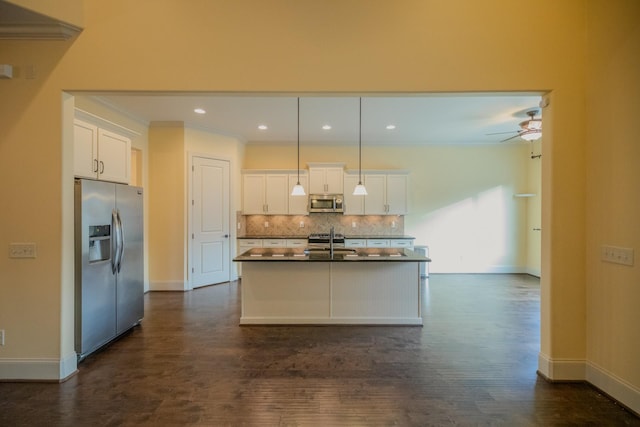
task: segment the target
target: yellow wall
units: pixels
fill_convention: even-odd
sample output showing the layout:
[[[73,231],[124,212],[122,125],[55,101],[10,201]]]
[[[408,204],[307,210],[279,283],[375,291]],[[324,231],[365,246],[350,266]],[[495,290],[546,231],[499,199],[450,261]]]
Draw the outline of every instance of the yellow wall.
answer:
[[[586,263],[587,267],[587,355],[589,363],[588,375],[591,381],[609,393],[634,397],[634,391],[629,389],[635,387],[635,410],[639,413],[637,391],[640,386],[640,324],[639,320],[640,306],[640,171],[640,144],[637,136],[640,105],[640,1],[616,1],[617,7],[613,10],[609,1],[589,1],[588,42],[587,117],[589,125],[586,139],[587,149],[587,223]],[[600,257],[601,245],[610,245],[635,249],[635,265],[631,267],[602,262]]]
[[[400,169],[410,171],[409,199],[410,213],[405,218],[405,233],[416,237],[416,244],[429,246],[432,259],[431,272],[514,272],[527,270],[527,200],[514,198],[514,194],[528,191],[529,146],[517,143],[500,145],[410,146],[363,146],[362,165],[363,171],[370,169]],[[295,169],[297,160],[295,145],[249,144],[246,149],[245,169]],[[358,148],[356,144],[349,146],[302,145],[300,154],[301,168],[310,162],[333,162],[346,163],[346,169],[358,170]]]
[[[186,173],[185,156],[184,127],[181,122],[151,123],[149,131],[149,184],[147,192],[149,199],[149,236],[148,240],[149,250],[149,282],[151,290],[166,290],[183,289],[186,282],[186,255],[184,250],[187,224],[185,214],[186,190],[185,179]]]
[[[57,360],[67,356],[73,331],[61,312],[70,305],[67,273],[74,260],[67,236],[73,232],[68,193],[71,180],[69,139],[62,139],[62,91],[109,90],[256,92],[352,92],[550,91],[550,106],[545,109],[542,173],[542,329],[541,370],[555,379],[570,377],[563,367],[584,364],[586,356],[586,270],[585,245],[587,229],[585,219],[585,93],[587,4],[591,27],[611,21],[638,22],[633,0],[602,3],[591,0],[563,0],[515,1],[333,0],[327,2],[274,0],[220,1],[186,3],[176,0],[84,0],[84,31],[68,42],[0,42],[3,61],[18,68],[34,64],[37,77],[0,81],[4,103],[0,103],[0,194],[12,203],[0,212],[0,223],[12,225],[1,230],[0,247],[16,241],[33,241],[38,243],[38,259],[25,261],[0,258],[0,326],[7,331],[7,344],[0,348],[0,373],[7,358]],[[597,65],[621,68],[633,57],[634,46],[622,46],[619,59],[600,54],[588,58]],[[638,367],[620,369],[622,379],[639,388]],[[598,126],[599,134],[619,131],[611,118]],[[599,159],[612,168],[616,157]],[[615,202],[623,205],[631,202],[616,195]],[[633,114],[637,117],[637,105],[626,102]],[[617,47],[614,32],[605,39]],[[599,216],[588,224],[598,225],[605,220]],[[526,55],[533,43],[536,58]],[[535,34],[533,40],[515,35]],[[620,344],[612,352],[626,349]],[[607,12],[601,19],[598,8]]]

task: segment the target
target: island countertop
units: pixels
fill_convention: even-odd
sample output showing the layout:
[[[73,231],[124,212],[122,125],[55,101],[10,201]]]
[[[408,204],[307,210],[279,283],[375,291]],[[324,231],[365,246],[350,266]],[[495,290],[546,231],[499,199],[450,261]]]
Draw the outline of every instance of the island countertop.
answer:
[[[322,262],[431,262],[430,258],[415,252],[411,250],[398,248],[368,248],[348,249],[340,247],[335,249],[333,258],[331,258],[329,249],[308,251],[301,248],[253,248],[235,257],[232,261],[239,262],[280,262],[285,261],[289,262],[293,261]]]

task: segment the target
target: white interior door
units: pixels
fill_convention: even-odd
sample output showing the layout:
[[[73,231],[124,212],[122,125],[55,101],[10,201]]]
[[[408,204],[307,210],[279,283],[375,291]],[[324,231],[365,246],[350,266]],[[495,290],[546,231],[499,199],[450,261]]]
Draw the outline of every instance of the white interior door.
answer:
[[[230,281],[229,181],[229,161],[193,156],[192,161],[192,189],[191,218],[192,222],[191,247],[191,278],[190,282],[192,288]]]

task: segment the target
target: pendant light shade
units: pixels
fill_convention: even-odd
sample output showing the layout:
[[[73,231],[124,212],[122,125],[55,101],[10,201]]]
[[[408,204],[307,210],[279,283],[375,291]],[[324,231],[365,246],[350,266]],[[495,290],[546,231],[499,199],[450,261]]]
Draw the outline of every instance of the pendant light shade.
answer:
[[[355,187],[353,193],[354,196],[364,196],[368,194],[366,189],[362,182],[362,175],[361,162],[362,154],[361,156],[362,138],[362,129],[361,131],[362,125],[362,100],[360,97],[359,102],[359,179],[358,183]]]
[[[294,196],[305,196],[306,194],[304,188],[300,182],[300,100],[298,97],[297,102],[297,184],[293,187],[291,195]]]

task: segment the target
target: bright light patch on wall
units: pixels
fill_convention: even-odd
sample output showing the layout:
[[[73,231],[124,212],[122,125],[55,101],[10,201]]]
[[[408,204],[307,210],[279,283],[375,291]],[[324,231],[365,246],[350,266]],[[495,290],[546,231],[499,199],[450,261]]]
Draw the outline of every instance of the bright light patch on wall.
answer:
[[[266,130],[269,128],[265,125],[259,125],[258,128],[260,130]]]
[[[195,113],[200,114],[205,114],[206,112],[207,111],[201,108],[195,108],[194,111]]]
[[[322,129],[325,130],[330,130],[333,128],[330,125],[326,124],[322,126]]]
[[[516,255],[506,250],[518,244],[514,224],[510,219],[505,200],[509,198],[509,193],[502,185],[479,192],[473,196],[453,202],[429,214],[422,233],[429,236],[430,253],[438,253],[430,265],[431,272],[446,273],[450,272],[487,273],[499,272],[503,265],[517,265],[519,260],[512,258]]]
[[[392,124],[390,124],[386,126],[387,131],[388,130],[392,130],[396,129],[396,126]]]

